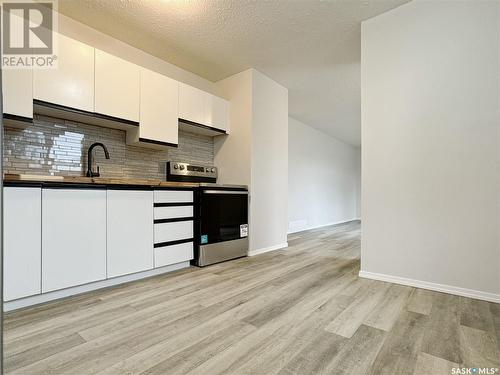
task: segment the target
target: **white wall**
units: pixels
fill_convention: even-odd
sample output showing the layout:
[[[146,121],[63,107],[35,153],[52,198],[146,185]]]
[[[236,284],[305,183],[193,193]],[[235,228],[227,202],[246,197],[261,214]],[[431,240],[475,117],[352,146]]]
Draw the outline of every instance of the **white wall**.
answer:
[[[287,246],[287,231],[288,209],[287,197],[288,181],[288,90],[266,76],[253,69],[252,120],[252,154],[250,223],[251,227],[250,248],[251,253],[268,249]]]
[[[289,150],[288,166],[289,172],[288,185],[289,207],[289,233],[352,220],[359,218],[357,211],[359,203],[360,163],[360,149],[347,144],[290,117],[289,122]]]
[[[361,274],[370,277],[392,278],[397,281],[488,299],[500,301],[499,190],[500,70],[499,1],[422,1],[416,0],[362,23],[362,227]]]
[[[216,83],[216,93],[230,101],[230,134],[226,136],[219,136],[215,138],[214,143],[215,150],[214,163],[219,169],[218,182],[222,184],[242,184],[250,186],[251,182],[251,158],[252,126],[252,70],[247,70],[229,77]]]
[[[361,164],[361,148],[359,148],[357,153],[356,170],[356,218],[359,219],[361,218],[361,204],[362,206],[361,199],[361,169],[362,171]]]
[[[220,167],[219,182],[229,184],[245,184],[249,185],[250,199],[249,223],[250,255],[273,249],[287,246],[287,235],[288,205],[287,192],[288,170],[288,90],[254,69],[249,69],[215,83],[216,92],[230,101],[230,114],[231,124],[230,135],[226,137],[217,137],[215,141],[215,164]]]

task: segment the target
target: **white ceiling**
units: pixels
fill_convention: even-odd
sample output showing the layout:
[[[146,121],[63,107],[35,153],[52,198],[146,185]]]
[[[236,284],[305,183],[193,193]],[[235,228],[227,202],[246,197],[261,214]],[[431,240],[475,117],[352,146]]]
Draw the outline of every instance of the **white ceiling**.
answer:
[[[251,67],[262,72],[289,89],[289,110],[290,116],[353,145],[360,146],[360,22],[409,1],[405,0],[351,0],[329,1],[305,0],[289,1],[199,0],[59,0],[59,11],[66,15],[129,44],[210,80],[216,81]]]

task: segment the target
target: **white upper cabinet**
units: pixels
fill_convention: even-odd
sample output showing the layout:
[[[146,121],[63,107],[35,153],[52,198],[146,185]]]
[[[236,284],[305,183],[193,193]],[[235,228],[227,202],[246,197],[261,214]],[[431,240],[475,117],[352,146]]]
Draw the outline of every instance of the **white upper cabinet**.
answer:
[[[197,123],[199,124],[208,125],[209,120],[209,116],[210,94],[186,84],[180,83],[179,86],[179,118]]]
[[[174,146],[178,144],[178,112],[179,90],[179,82],[152,71],[145,69],[141,69],[140,108],[140,124],[137,130],[130,130],[127,135],[127,143],[132,144],[140,143],[144,145],[150,144],[151,147],[158,146]]]
[[[139,111],[140,99],[140,67],[134,64],[97,49],[95,51],[95,112],[101,114],[132,121],[139,122],[140,115]]]
[[[2,72],[3,98],[3,113],[32,119],[33,117],[33,71],[30,69],[23,70],[19,69],[4,69]]]
[[[127,143],[152,147],[174,146],[178,144],[179,119],[188,120],[181,122],[195,132],[211,135],[217,135],[229,131],[229,105],[228,101],[196,88],[177,81],[60,34],[57,34],[58,46],[58,66],[54,69],[41,69],[17,71],[5,71],[3,87],[4,97],[4,113],[25,118],[33,118],[33,99],[35,99],[35,112],[43,114],[101,126],[127,130]],[[82,111],[68,111],[66,107]],[[44,105],[44,102],[60,106]]]
[[[179,85],[179,118],[228,132],[229,128],[229,104],[226,100],[198,89],[188,85],[181,83]]]
[[[223,130],[229,133],[229,102],[222,98],[218,97],[214,95],[210,95],[209,120],[209,125],[215,128]]]
[[[4,193],[4,300],[8,301],[41,293],[41,187],[5,187]]]
[[[33,98],[39,100],[82,110],[92,112],[94,111],[94,48],[82,43],[59,34],[58,35],[58,67],[55,69],[35,69],[33,72]]]
[[[42,193],[42,288],[43,293],[106,279],[106,189],[47,189],[43,188]]]
[[[153,269],[153,191],[113,190],[107,190],[107,278]]]

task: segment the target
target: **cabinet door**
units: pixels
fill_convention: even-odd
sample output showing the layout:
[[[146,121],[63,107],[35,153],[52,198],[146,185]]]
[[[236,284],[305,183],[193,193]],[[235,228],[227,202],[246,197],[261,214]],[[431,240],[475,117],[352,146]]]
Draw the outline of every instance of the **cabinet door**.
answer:
[[[229,130],[228,123],[229,125],[229,105],[228,101],[222,98],[212,95],[210,96],[209,119],[209,125],[215,128],[217,128],[228,132]]]
[[[8,301],[41,293],[41,188],[28,187],[5,187],[4,192],[4,300]]]
[[[33,92],[34,98],[44,101],[91,112],[94,112],[94,48],[72,39],[56,33],[58,40],[58,65],[56,69],[37,69],[33,71]]]
[[[174,144],[178,144],[178,113],[179,91],[179,83],[174,80],[157,73],[142,68],[141,73],[140,108],[140,138]]]
[[[96,49],[95,52],[95,112],[114,117],[139,122],[140,86],[140,67],[117,57]]]
[[[42,293],[105,279],[106,275],[106,190],[102,189],[42,189]]]
[[[2,72],[3,100],[3,113],[18,116],[29,118],[33,118],[33,71],[30,69],[23,70],[19,69],[4,69]]]
[[[153,191],[108,190],[107,195],[107,277],[113,277],[146,270],[153,268]]]
[[[209,120],[208,116],[209,102],[210,94],[186,84],[180,83],[179,86],[179,118],[206,125]]]

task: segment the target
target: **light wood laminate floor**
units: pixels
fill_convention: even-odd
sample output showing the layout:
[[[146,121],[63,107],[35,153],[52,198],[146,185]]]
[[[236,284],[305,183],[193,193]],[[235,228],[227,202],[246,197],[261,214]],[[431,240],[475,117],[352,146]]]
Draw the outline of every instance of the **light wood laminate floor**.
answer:
[[[358,222],[294,234],[289,237],[289,248],[200,269],[192,268],[8,314],[5,320],[5,369],[8,374],[284,374],[450,374],[453,367],[500,367],[500,305],[461,297],[359,278],[360,226]]]

